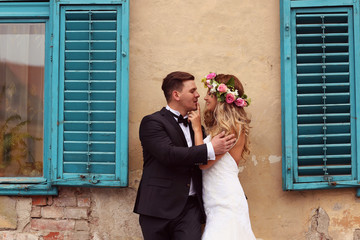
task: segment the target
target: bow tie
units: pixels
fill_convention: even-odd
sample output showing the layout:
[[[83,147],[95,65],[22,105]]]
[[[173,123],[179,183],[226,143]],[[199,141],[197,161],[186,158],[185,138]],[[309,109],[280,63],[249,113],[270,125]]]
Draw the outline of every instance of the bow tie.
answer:
[[[177,122],[180,124],[181,123],[183,123],[186,128],[188,125],[188,118],[183,118],[182,114],[181,116],[180,114],[179,116],[171,112],[172,115],[177,118]]]

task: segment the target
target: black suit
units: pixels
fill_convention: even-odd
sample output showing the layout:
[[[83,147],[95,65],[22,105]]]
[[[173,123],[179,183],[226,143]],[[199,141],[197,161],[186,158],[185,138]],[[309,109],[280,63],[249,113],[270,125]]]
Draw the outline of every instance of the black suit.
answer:
[[[207,148],[205,144],[198,146],[188,147],[183,132],[171,113],[164,108],[162,110],[150,115],[144,117],[141,123],[139,133],[143,151],[144,164],[142,177],[138,191],[134,211],[135,212],[145,216],[167,220],[171,220],[175,219],[181,215],[188,201],[190,184],[191,178],[195,189],[198,205],[200,212],[200,223],[205,223],[205,215],[202,202],[202,176],[201,171],[196,165],[207,164]]]

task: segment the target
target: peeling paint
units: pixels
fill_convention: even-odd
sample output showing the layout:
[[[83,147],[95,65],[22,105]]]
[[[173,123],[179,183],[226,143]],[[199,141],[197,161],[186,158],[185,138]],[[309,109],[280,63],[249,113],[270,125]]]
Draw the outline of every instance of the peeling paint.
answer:
[[[282,157],[280,156],[270,155],[268,159],[271,164],[276,163],[281,161]]]
[[[355,240],[359,240],[360,238],[360,229],[356,229],[355,228],[354,235],[353,239]]]
[[[340,203],[336,203],[333,208],[334,211],[338,211],[338,210],[342,209],[342,205]]]
[[[348,210],[343,211],[342,218],[333,218],[332,221],[335,227],[336,226],[341,227],[344,229],[348,229],[354,227],[354,226],[358,228],[359,226],[360,228],[360,216],[356,216],[352,215],[351,210],[347,209]]]
[[[239,168],[239,172],[243,172],[245,168],[244,166],[240,166]]]
[[[330,220],[329,216],[323,208],[319,207],[313,211],[310,223],[311,224],[309,230],[306,234],[306,240],[319,240],[317,239],[326,240],[332,240],[334,239],[330,236],[328,231]]]
[[[252,161],[254,164],[255,167],[258,163],[256,159],[256,157],[257,156],[253,155],[251,161],[252,159]]]

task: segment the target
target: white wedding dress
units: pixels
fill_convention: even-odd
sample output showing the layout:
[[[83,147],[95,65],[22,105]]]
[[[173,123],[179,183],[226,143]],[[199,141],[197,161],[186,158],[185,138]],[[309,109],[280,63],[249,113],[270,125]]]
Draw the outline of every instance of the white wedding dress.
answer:
[[[238,177],[239,169],[235,161],[228,152],[211,167],[203,171],[203,196],[204,206],[207,218],[204,232],[202,236],[202,240],[254,240],[256,239],[253,233],[251,226],[247,201]],[[210,136],[203,140],[206,142],[210,142]]]

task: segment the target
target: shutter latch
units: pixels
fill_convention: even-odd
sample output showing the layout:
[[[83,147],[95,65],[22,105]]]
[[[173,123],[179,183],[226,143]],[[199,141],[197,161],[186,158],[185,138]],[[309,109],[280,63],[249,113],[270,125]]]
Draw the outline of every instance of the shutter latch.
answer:
[[[290,25],[287,23],[285,26],[285,31],[289,31],[290,29]]]
[[[95,174],[93,177],[92,175],[92,177],[89,181],[94,184],[97,184],[100,180],[96,178]]]

